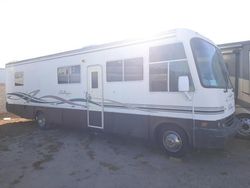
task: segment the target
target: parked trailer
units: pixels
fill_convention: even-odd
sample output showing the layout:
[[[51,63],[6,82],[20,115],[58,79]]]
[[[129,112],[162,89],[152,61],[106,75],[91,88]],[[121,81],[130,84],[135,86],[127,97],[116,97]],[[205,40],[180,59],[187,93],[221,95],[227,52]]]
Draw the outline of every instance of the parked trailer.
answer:
[[[236,133],[237,121],[234,117],[234,95],[232,87],[230,87],[227,72],[219,50],[212,42],[195,32],[184,29],[177,29],[147,39],[119,42],[89,47],[12,63],[6,64],[7,82],[7,107],[8,111],[26,118],[32,118],[36,119],[40,128],[45,129],[55,124],[72,126],[79,126],[83,128],[99,130],[107,132],[157,140],[159,144],[169,155],[180,156],[184,154],[191,148],[221,148],[229,138]]]
[[[243,41],[245,42],[240,42],[223,44],[219,45],[220,48],[223,54],[224,59],[229,71],[231,81],[234,87],[235,93],[236,109],[236,113],[240,120],[240,127],[238,131],[239,136],[247,138],[250,138],[250,41]]]

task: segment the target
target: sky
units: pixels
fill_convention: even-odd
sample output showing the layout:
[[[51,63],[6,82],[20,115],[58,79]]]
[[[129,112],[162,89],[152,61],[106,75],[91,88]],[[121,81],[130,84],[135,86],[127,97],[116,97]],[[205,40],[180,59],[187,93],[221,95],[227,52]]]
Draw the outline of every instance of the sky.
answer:
[[[196,31],[210,39],[217,44],[222,43],[250,40],[250,28],[249,21],[250,13],[249,8],[250,2],[243,0],[232,1],[228,0],[165,0],[161,1],[157,0],[98,0],[0,0],[0,68],[4,67],[6,63],[55,53],[70,50],[81,48],[85,46],[99,44],[144,36],[148,36],[172,29],[177,28],[187,28]]]

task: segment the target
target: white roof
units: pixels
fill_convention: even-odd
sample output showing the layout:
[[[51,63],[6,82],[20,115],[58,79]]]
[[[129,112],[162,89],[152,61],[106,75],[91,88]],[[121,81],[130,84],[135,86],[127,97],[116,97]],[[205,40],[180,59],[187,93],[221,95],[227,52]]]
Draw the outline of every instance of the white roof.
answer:
[[[20,61],[12,62],[6,64],[6,67],[13,66],[17,64],[28,63],[30,63],[42,61],[53,59],[61,57],[65,57],[80,54],[90,53],[92,52],[104,50],[114,48],[125,46],[142,43],[148,41],[149,41],[166,38],[170,38],[177,37],[177,35],[181,35],[185,33],[186,34],[190,36],[199,36],[209,41],[210,40],[206,38],[198,34],[198,33],[188,29],[173,29],[175,30],[170,30],[166,32],[160,33],[151,37],[145,39],[145,38],[140,39],[126,40],[98,45],[94,45],[85,47],[78,49],[59,53],[43,56],[24,60]]]

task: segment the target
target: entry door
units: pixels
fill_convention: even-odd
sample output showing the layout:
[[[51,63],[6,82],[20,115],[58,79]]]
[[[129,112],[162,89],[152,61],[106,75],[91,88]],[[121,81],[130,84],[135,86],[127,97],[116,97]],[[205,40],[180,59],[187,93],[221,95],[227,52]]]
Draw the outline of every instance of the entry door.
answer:
[[[102,67],[100,66],[91,66],[87,68],[88,86],[86,97],[87,103],[87,115],[88,127],[103,129],[104,127],[104,116],[103,97],[103,88],[102,71]]]

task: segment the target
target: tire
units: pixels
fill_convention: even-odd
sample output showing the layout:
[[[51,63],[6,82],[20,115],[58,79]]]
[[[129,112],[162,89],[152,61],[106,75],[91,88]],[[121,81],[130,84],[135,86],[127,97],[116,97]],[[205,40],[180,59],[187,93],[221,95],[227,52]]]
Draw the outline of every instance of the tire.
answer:
[[[237,137],[245,139],[250,139],[250,116],[244,115],[238,115],[240,116],[236,116],[239,118],[240,122],[239,129],[237,131]]]
[[[38,126],[41,130],[45,130],[49,128],[48,123],[45,116],[43,112],[38,112],[36,115],[35,121],[36,120]]]
[[[187,135],[184,130],[176,126],[166,126],[162,128],[161,128],[159,132],[158,137],[159,143],[164,152],[165,152],[170,156],[179,158],[185,156],[188,152],[190,149],[190,148]]]

